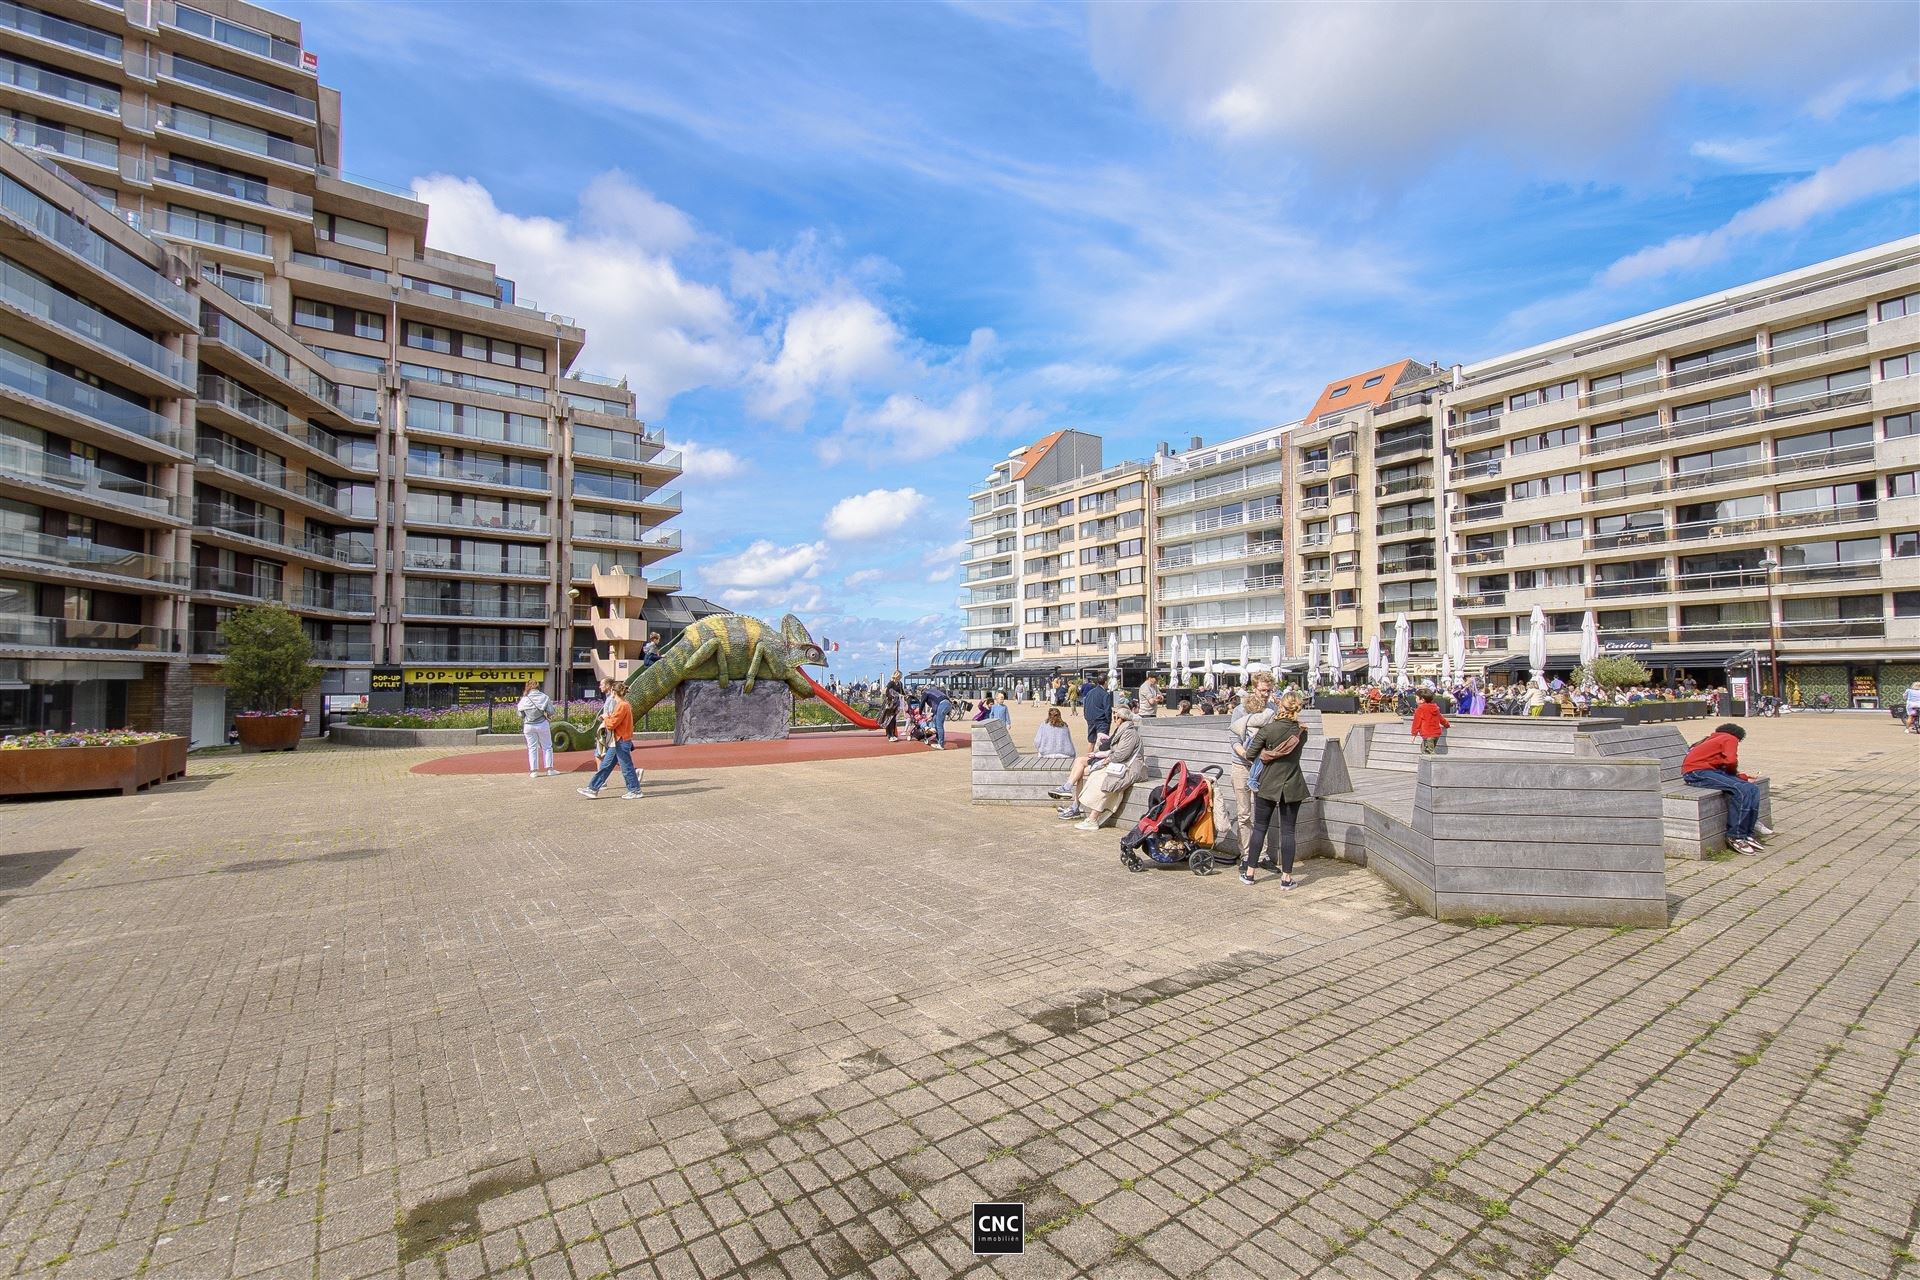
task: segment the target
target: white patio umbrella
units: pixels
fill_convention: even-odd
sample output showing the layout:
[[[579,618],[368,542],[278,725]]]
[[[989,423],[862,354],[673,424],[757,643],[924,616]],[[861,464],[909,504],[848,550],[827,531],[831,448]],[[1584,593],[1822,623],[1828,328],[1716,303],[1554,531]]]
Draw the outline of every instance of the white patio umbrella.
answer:
[[[1317,634],[1310,639],[1308,651],[1307,668],[1305,674],[1305,679],[1310,686],[1316,682],[1319,674],[1321,655],[1321,640]]]
[[[1171,666],[1174,683],[1178,686],[1184,686],[1185,680],[1185,653],[1186,637],[1183,633],[1174,637],[1172,648]]]
[[[1386,674],[1380,637],[1376,632],[1369,642],[1367,651],[1369,679],[1376,683],[1383,681]]]
[[[1528,649],[1529,664],[1534,678],[1544,684],[1545,680],[1547,623],[1543,609],[1537,605],[1532,609],[1529,624]]]
[[[1245,686],[1250,668],[1250,636],[1244,632],[1241,637],[1239,663],[1239,679],[1241,684]]]
[[[1600,653],[1600,645],[1595,612],[1589,609],[1584,615],[1581,629],[1580,664],[1590,672]]]
[[[1454,682],[1454,677],[1450,653],[1443,652],[1441,658],[1439,683],[1443,689],[1451,686]]]
[[[1395,619],[1394,658],[1395,673],[1398,685],[1403,688],[1410,686],[1408,669],[1410,642],[1410,624],[1403,614]]]
[[[1280,679],[1280,673],[1283,661],[1282,643],[1279,636],[1275,635],[1270,641],[1269,664],[1269,669],[1277,683]]]
[[[1109,685],[1117,687],[1119,679],[1119,665],[1117,632],[1110,630],[1108,645],[1108,667]]]
[[[1467,636],[1463,620],[1456,616],[1452,621],[1449,641],[1456,677],[1464,681],[1466,677]]]
[[[1341,668],[1342,656],[1340,644],[1336,632],[1329,635],[1327,655],[1327,677],[1328,683],[1337,687],[1341,683],[1342,672]]]

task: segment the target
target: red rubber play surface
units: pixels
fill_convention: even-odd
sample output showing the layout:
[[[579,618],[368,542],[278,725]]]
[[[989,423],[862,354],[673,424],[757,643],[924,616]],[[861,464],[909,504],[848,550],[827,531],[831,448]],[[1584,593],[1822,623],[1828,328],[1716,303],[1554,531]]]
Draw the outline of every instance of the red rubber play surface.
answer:
[[[782,741],[727,743],[679,746],[668,743],[636,743],[633,756],[636,767],[660,771],[724,768],[823,760],[849,759],[928,753],[929,747],[906,741],[891,745],[878,733],[823,733],[796,736]],[[432,775],[525,774],[526,768],[525,748],[505,748],[442,758],[416,765],[411,772]],[[565,773],[592,773],[595,763],[591,752],[555,753],[555,767]],[[947,750],[969,750],[970,735],[949,732]]]

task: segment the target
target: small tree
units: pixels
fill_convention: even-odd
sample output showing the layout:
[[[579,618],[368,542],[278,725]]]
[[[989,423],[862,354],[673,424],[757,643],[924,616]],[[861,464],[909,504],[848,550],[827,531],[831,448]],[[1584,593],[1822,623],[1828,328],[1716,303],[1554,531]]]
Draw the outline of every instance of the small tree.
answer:
[[[222,677],[236,703],[250,711],[275,712],[298,708],[301,698],[324,678],[321,670],[313,665],[313,647],[297,618],[278,604],[242,607],[218,626],[228,656]]]
[[[1624,686],[1645,684],[1650,678],[1650,672],[1636,659],[1625,656],[1600,656],[1588,667],[1582,667],[1575,672],[1576,682],[1581,684],[1592,683],[1609,693]]]

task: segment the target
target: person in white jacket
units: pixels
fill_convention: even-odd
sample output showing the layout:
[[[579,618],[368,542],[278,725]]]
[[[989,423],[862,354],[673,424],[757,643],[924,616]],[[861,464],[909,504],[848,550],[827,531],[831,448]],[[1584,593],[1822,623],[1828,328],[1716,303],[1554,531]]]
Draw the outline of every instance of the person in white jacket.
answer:
[[[527,746],[530,777],[541,777],[543,768],[546,776],[559,776],[559,771],[554,768],[551,726],[552,700],[541,688],[538,680],[530,680],[525,683],[522,697],[516,706],[522,718],[523,733]]]

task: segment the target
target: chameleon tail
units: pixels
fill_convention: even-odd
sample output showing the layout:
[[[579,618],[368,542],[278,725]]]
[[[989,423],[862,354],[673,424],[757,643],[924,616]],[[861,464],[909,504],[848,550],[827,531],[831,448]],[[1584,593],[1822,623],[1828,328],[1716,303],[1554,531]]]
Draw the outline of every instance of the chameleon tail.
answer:
[[[631,705],[632,714],[637,718],[643,716],[671,693],[676,683],[673,665],[666,661],[658,661],[630,679],[627,685],[627,697]]]

